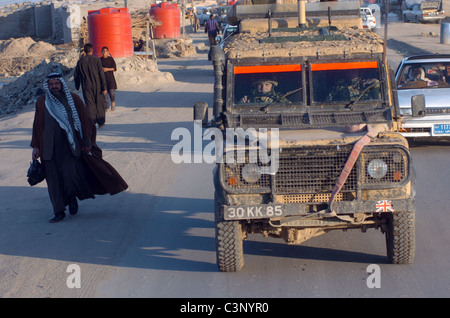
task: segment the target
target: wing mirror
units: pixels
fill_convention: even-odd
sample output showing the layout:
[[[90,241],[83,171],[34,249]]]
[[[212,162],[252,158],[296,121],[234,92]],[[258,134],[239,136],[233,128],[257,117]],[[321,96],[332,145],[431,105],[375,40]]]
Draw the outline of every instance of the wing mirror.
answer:
[[[426,115],[425,108],[425,96],[422,94],[418,95],[415,95],[411,97],[411,101],[412,117],[423,117]]]

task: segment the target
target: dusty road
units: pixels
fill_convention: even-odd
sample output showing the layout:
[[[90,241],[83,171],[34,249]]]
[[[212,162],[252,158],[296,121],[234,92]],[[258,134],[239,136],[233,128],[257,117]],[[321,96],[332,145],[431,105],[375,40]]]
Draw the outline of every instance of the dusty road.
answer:
[[[184,127],[192,131],[192,106],[195,101],[206,101],[212,105],[213,72],[204,53],[194,58],[159,60],[159,70],[172,72],[177,82],[129,91],[118,91],[118,110],[108,116],[106,127],[98,132],[98,140],[106,158],[131,185],[127,192],[112,196],[99,196],[94,200],[81,201],[79,215],[66,217],[61,223],[51,224],[47,221],[52,212],[45,183],[31,188],[27,183],[25,175],[31,156],[30,142],[33,109],[28,108],[20,114],[0,119],[0,155],[1,159],[0,182],[0,297],[318,297],[449,297],[450,238],[448,204],[450,145],[423,144],[412,148],[417,178],[417,256],[413,265],[386,265],[384,236],[379,231],[357,232],[333,232],[310,240],[299,246],[289,246],[278,240],[252,236],[245,242],[246,266],[240,273],[220,273],[215,264],[213,208],[212,166],[207,164],[174,164],[171,158],[172,147],[178,141],[170,140],[174,129]],[[400,34],[402,24],[391,27],[392,32],[398,30],[398,38],[389,39],[389,59],[397,64],[407,43],[412,44],[411,34]],[[377,263],[381,272],[381,288],[368,288],[368,267]],[[448,46],[438,45],[439,38],[416,36],[426,42],[427,49],[448,50]],[[207,40],[202,32],[195,36],[196,41]],[[75,273],[80,273],[80,286],[76,285]],[[418,31],[422,26],[412,24]]]

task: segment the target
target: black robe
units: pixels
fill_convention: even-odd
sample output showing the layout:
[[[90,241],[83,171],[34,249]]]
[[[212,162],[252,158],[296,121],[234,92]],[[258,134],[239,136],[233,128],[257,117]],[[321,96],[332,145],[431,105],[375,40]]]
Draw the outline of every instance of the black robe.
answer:
[[[47,110],[45,104],[45,95],[39,98],[37,102],[30,146],[38,148],[41,155],[41,161],[46,169],[46,179],[49,193],[55,214],[61,213],[70,202],[72,198],[76,197],[81,200],[108,193],[112,195],[128,189],[128,185],[114,168],[102,158],[102,151],[96,144],[96,129],[84,104],[78,95],[71,94],[82,125],[83,139],[75,131],[76,150],[72,149],[69,143],[65,132]],[[72,122],[67,100],[61,99],[62,104],[66,107],[70,122]],[[84,146],[91,146],[91,152],[87,153],[80,148]]]
[[[74,77],[76,89],[79,90],[81,84],[84,100],[87,107],[91,115],[91,119],[97,124],[102,125],[105,123],[105,117],[104,98],[102,92],[107,90],[107,87],[105,77],[100,59],[93,55],[89,54],[80,58],[75,69]]]
[[[76,196],[80,201],[88,198],[94,198],[94,194],[88,179],[89,169],[82,157],[82,147],[84,143],[81,139],[77,131],[74,130],[74,137],[76,146],[73,150],[68,141],[67,134],[50,114],[46,108],[44,108],[44,118],[45,124],[43,132],[43,145],[42,162],[46,170],[46,180],[49,194],[55,215],[64,212],[65,208],[71,201]],[[64,106],[69,116],[69,120],[73,128],[73,120],[68,103],[66,98],[57,97]]]

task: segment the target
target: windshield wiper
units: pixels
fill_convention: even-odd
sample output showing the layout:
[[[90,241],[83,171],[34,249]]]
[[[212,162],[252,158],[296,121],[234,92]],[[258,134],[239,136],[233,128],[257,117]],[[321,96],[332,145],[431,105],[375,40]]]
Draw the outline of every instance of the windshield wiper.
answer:
[[[363,90],[361,94],[360,94],[356,100],[352,101],[348,104],[345,106],[351,108],[351,106],[353,106],[357,104],[365,95],[365,94],[373,88],[376,84],[380,84],[384,82],[384,79],[383,81],[377,80],[375,80],[375,82],[371,84]]]
[[[265,106],[259,109],[262,111],[267,112],[267,109],[272,106],[276,103],[290,95],[294,93],[302,90],[304,88],[302,87],[301,87],[294,90],[288,92],[283,95],[282,95],[276,99],[272,102]]]

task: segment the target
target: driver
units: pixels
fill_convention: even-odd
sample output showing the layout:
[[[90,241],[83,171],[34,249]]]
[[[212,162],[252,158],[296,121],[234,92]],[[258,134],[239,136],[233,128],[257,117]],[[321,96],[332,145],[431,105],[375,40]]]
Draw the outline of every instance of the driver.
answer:
[[[278,81],[274,78],[276,77],[268,76],[257,80],[252,83],[252,89],[250,95],[245,95],[240,101],[240,103],[264,103],[281,102],[286,99],[279,93],[275,93],[275,87],[278,86]]]
[[[408,82],[423,81],[428,81],[428,80],[425,76],[425,72],[422,66],[414,66],[412,67],[411,67],[408,73],[408,77],[407,80]]]

